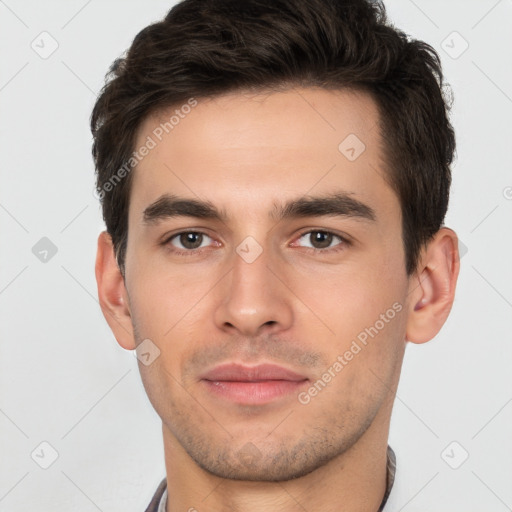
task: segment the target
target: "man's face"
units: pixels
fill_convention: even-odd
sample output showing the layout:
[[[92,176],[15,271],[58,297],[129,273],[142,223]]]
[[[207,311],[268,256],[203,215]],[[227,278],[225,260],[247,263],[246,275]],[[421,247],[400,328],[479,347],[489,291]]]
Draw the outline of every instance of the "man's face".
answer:
[[[355,93],[304,89],[263,95],[232,94],[199,102],[160,142],[154,132],[179,106],[146,119],[138,131],[136,149],[147,143],[149,135],[156,144],[134,170],[130,203],[126,271],[126,289],[137,344],[149,338],[161,352],[149,366],[139,365],[149,399],[163,420],[165,441],[177,451],[184,450],[199,466],[221,477],[261,480],[283,480],[306,474],[352,447],[369,429],[384,428],[399,374],[404,350],[408,287],[402,239],[400,206],[396,195],[385,181],[376,106],[368,96]],[[170,200],[207,202],[211,211],[192,209],[190,205],[170,204]],[[338,194],[339,202],[324,203],[310,200],[332,198]],[[287,208],[286,204],[306,200],[310,203]]]

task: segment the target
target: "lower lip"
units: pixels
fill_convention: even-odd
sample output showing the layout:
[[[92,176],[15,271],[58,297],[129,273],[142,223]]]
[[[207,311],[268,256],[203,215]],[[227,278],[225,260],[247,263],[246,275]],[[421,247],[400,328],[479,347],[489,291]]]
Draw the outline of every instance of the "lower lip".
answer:
[[[253,382],[231,381],[215,381],[203,380],[209,391],[216,395],[236,403],[243,404],[264,404],[276,399],[284,397],[293,393],[297,394],[300,388],[304,386],[306,380],[300,381],[276,380]]]

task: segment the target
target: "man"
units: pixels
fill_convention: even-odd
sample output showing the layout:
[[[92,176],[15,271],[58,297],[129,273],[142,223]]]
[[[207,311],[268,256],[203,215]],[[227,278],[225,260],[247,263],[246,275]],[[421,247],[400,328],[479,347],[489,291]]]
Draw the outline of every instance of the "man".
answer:
[[[406,343],[425,343],[438,333],[451,310],[459,267],[456,233],[442,225],[448,204],[451,162],[456,144],[442,92],[443,78],[437,53],[425,43],[413,41],[387,23],[384,5],[366,0],[186,0],[176,5],[163,20],[139,32],[125,58],[116,61],[91,117],[98,191],[107,228],[99,237],[96,271],[101,308],[120,346],[137,351],[142,379],[150,401],[162,420],[166,474],[147,510],[250,511],[393,511],[394,452],[387,444],[390,419]]]

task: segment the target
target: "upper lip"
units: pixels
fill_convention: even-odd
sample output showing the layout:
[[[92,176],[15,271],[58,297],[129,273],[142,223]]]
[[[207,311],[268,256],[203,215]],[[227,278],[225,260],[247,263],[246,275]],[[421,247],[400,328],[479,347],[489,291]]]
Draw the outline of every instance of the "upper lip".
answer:
[[[294,381],[298,382],[307,380],[307,377],[280,366],[272,364],[262,364],[255,366],[248,366],[240,364],[229,363],[216,366],[201,376],[201,380],[216,381],[255,382],[259,382],[273,380],[279,380]]]

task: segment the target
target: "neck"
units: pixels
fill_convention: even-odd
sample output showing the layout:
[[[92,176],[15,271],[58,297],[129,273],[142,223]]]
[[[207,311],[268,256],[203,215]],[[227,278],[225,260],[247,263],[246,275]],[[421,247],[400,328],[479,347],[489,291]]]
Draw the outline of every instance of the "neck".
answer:
[[[370,426],[353,446],[329,462],[303,477],[281,482],[258,482],[224,479],[207,472],[198,466],[185,451],[167,427],[163,426],[165,456],[166,464],[168,497],[167,512],[189,511],[234,512],[254,512],[264,510],[272,510],[278,512],[303,512],[307,510],[321,510],[325,512],[377,512],[382,501],[386,490],[387,458],[387,443],[392,403],[390,400],[379,412]]]

